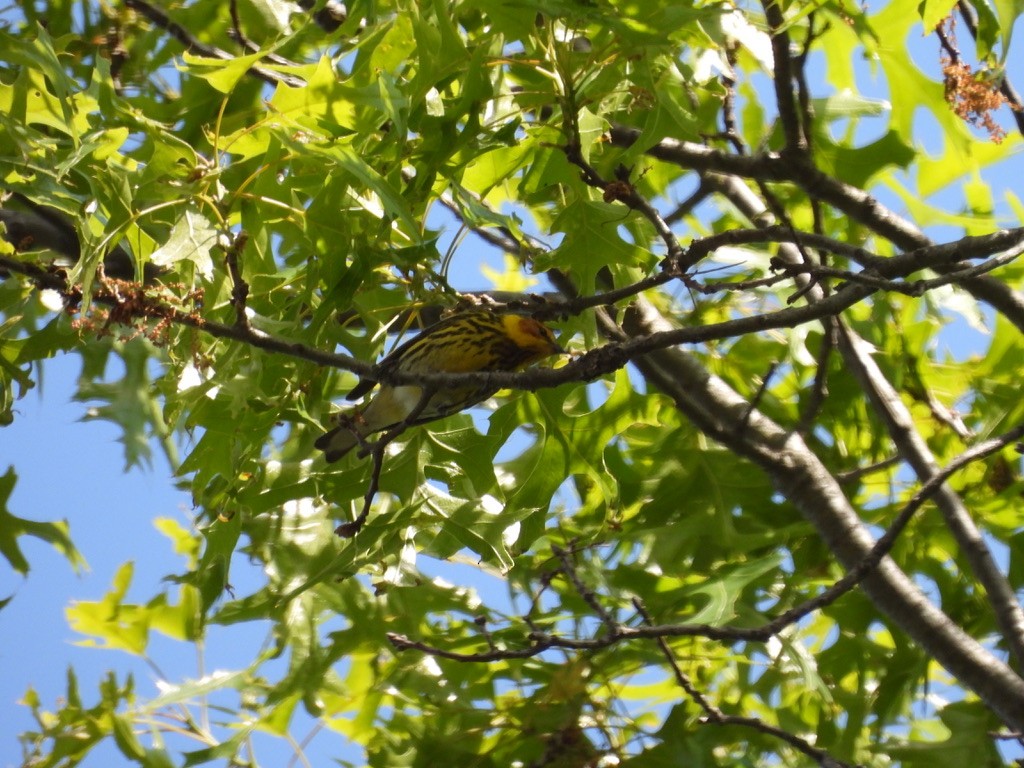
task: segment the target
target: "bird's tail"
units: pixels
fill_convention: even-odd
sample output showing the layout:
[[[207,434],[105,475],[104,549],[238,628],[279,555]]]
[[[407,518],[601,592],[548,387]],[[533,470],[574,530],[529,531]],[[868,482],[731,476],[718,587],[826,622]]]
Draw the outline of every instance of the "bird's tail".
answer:
[[[326,462],[334,462],[340,459],[360,443],[360,439],[389,428],[403,421],[417,404],[422,396],[422,389],[414,386],[401,386],[399,387],[384,387],[370,402],[365,408],[347,412],[341,418],[339,425],[326,433],[316,441],[315,447],[325,452]]]
[[[354,424],[343,424],[332,429],[320,436],[314,444],[317,449],[324,451],[326,461],[332,463],[339,460],[358,445],[359,441],[354,430]]]

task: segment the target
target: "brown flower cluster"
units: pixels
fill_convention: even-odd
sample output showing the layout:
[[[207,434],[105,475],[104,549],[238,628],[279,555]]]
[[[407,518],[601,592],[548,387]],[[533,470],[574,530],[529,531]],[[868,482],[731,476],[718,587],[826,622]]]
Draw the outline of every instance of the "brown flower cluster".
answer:
[[[1006,133],[992,118],[991,112],[1009,102],[999,89],[1000,81],[996,79],[984,77],[982,73],[974,74],[969,64],[943,57],[942,61],[946,100],[956,114],[968,124],[985,129],[994,143],[1001,143]]]

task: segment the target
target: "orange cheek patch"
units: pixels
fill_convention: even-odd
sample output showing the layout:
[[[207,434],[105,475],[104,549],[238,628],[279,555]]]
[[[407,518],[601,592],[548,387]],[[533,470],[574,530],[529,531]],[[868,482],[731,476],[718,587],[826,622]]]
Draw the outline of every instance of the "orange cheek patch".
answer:
[[[523,318],[519,320],[519,328],[522,333],[528,336],[544,338],[540,330],[539,323],[531,318]]]

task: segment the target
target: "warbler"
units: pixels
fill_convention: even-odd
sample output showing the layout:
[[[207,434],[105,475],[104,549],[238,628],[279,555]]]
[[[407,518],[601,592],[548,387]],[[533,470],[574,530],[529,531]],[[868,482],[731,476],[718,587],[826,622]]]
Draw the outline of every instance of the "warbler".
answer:
[[[400,345],[382,360],[377,369],[384,376],[395,371],[403,374],[492,371],[515,371],[553,355],[564,353],[548,327],[533,318],[517,314],[470,310],[453,315],[427,328],[414,338]],[[327,462],[338,461],[358,444],[360,439],[395,426],[407,419],[423,398],[423,387],[416,385],[384,385],[363,409],[342,417],[342,423],[324,434],[315,443],[316,448],[324,451]],[[485,400],[499,388],[472,384],[463,386],[440,386],[409,424],[420,424],[445,417]],[[347,400],[356,400],[371,391],[377,382],[363,378],[347,395]]]

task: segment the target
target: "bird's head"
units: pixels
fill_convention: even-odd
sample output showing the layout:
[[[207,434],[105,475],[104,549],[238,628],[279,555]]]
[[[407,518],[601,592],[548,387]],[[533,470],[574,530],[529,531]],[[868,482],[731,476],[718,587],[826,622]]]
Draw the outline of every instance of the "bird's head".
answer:
[[[556,342],[553,332],[544,324],[530,317],[511,314],[503,316],[503,320],[507,334],[514,344],[522,350],[530,353],[528,362],[533,362],[555,354],[564,354],[565,350]]]

